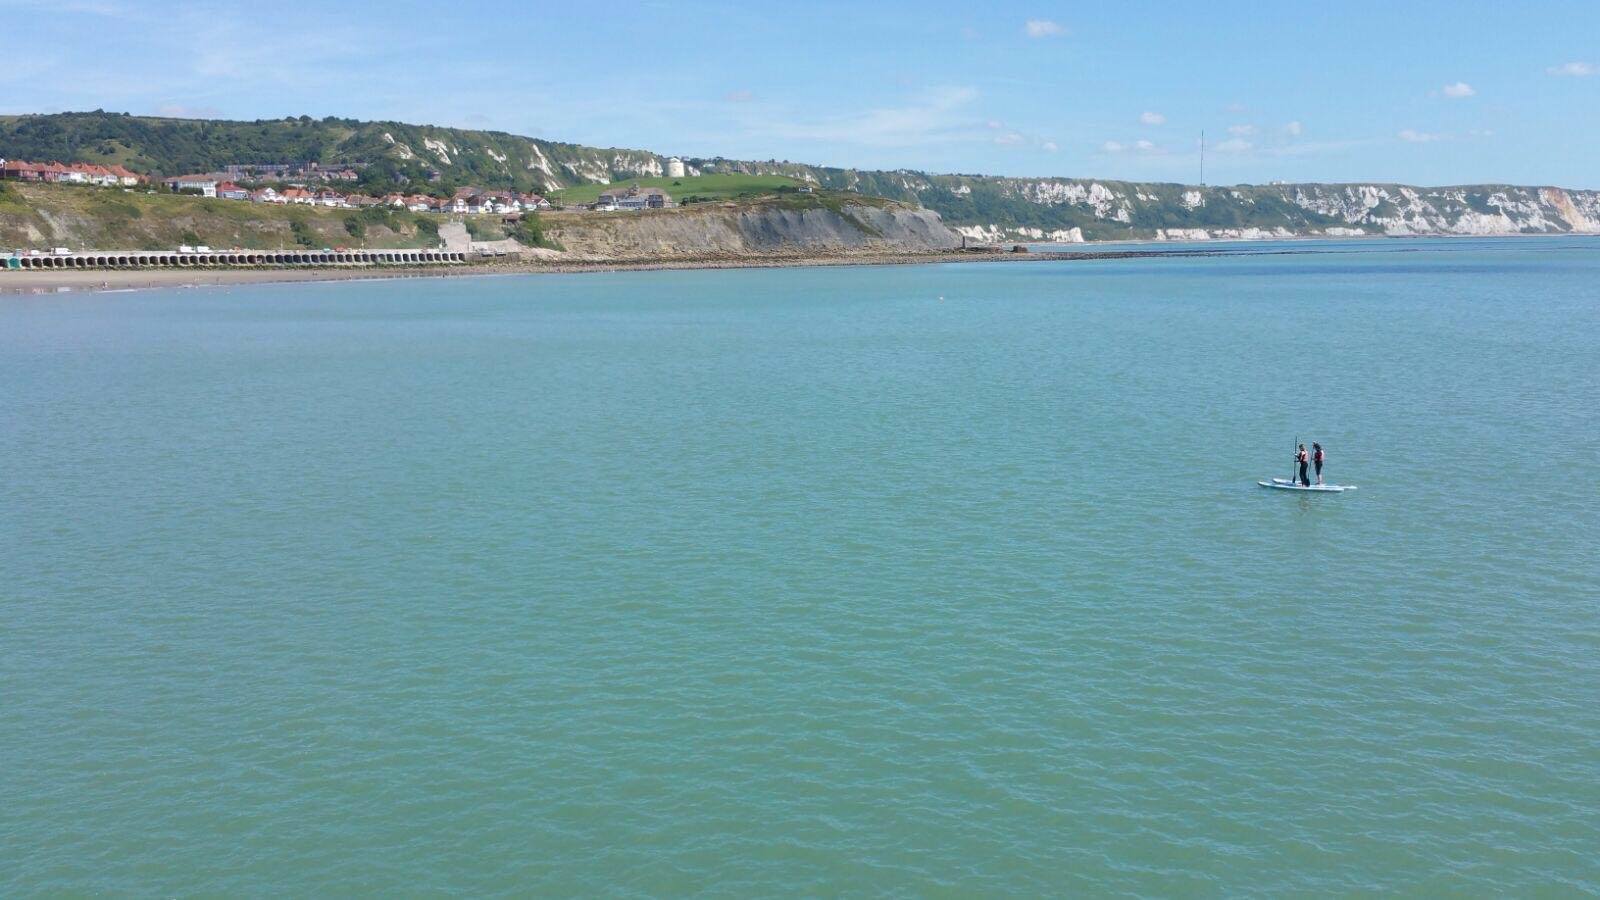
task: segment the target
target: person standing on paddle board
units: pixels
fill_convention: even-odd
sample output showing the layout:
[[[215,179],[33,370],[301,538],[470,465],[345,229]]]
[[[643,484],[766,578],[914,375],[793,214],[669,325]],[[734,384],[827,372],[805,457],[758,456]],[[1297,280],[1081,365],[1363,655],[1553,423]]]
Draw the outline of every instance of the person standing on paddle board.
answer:
[[[1319,486],[1323,484],[1322,471],[1325,455],[1320,443],[1313,442],[1312,462],[1315,468],[1316,482]]]
[[[1295,456],[1295,460],[1298,466],[1299,480],[1302,486],[1309,487],[1311,483],[1308,476],[1308,471],[1309,455],[1304,444],[1299,444]]]

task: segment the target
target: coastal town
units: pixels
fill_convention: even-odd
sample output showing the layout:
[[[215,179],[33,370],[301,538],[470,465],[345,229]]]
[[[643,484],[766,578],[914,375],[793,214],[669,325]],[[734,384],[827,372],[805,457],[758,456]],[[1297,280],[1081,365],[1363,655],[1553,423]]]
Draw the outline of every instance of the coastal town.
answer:
[[[818,197],[814,181],[776,174],[690,172],[678,157],[638,172],[605,171],[568,186],[550,178],[497,178],[493,171],[445,173],[428,166],[395,167],[384,162],[323,153],[302,162],[239,162],[274,157],[241,153],[218,155],[207,169],[184,174],[184,164],[101,145],[96,162],[65,154],[15,153],[21,147],[0,147],[0,241],[12,250],[0,253],[0,270],[59,280],[70,270],[245,269],[263,270],[457,266],[466,263],[591,266],[691,258],[695,264],[717,264],[772,255],[784,258],[938,253],[961,247],[961,241],[930,213],[879,199]],[[8,274],[7,287],[22,288],[27,278]]]
[[[82,163],[63,164],[58,162],[36,163],[0,158],[0,179],[35,182],[130,187],[148,183],[148,178],[118,166],[108,167]]]
[[[421,213],[512,216],[560,207],[539,194],[468,186],[459,187],[445,195],[390,193],[378,197],[338,187],[359,180],[359,173],[348,167],[323,168],[314,163],[292,166],[288,164],[230,165],[222,171],[169,177],[156,181],[120,166],[104,166],[85,163],[35,162],[0,159],[0,180],[153,189],[156,184],[170,192],[223,200],[286,205],[302,205],[341,209],[392,208]],[[577,208],[605,212],[671,208],[677,205],[664,189],[620,184],[601,193],[595,201]]]

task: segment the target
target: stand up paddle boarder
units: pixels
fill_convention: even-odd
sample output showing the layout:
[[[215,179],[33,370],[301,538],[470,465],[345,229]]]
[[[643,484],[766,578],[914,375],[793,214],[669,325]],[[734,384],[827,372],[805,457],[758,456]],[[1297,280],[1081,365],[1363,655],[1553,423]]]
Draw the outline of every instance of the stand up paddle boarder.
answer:
[[[1295,441],[1295,450],[1290,478],[1273,478],[1256,482],[1261,487],[1279,490],[1334,494],[1357,490],[1355,485],[1325,484],[1322,478],[1322,471],[1325,460],[1325,452],[1319,442],[1312,442],[1313,451],[1308,452],[1305,444],[1299,442],[1296,436]],[[1308,469],[1313,462],[1316,468],[1316,482],[1313,486]]]

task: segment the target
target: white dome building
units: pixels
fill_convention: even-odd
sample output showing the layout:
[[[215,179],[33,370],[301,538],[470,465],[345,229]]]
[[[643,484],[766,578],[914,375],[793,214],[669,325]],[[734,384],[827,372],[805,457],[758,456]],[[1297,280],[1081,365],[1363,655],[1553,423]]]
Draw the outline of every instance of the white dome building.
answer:
[[[684,177],[686,173],[684,164],[681,158],[675,157],[667,159],[666,168],[666,173],[667,177],[678,178]]]

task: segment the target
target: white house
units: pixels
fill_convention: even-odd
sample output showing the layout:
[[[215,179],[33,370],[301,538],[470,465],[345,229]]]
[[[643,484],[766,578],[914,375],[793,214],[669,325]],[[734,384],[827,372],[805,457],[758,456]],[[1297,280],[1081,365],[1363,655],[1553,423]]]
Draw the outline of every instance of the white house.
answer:
[[[97,165],[80,163],[74,163],[67,167],[62,180],[72,183],[86,183],[104,186],[114,186],[120,183],[119,176],[111,170],[105,167]]]
[[[166,179],[173,191],[198,190],[206,197],[216,197],[216,190],[219,183],[218,179],[209,175],[189,175]]]

